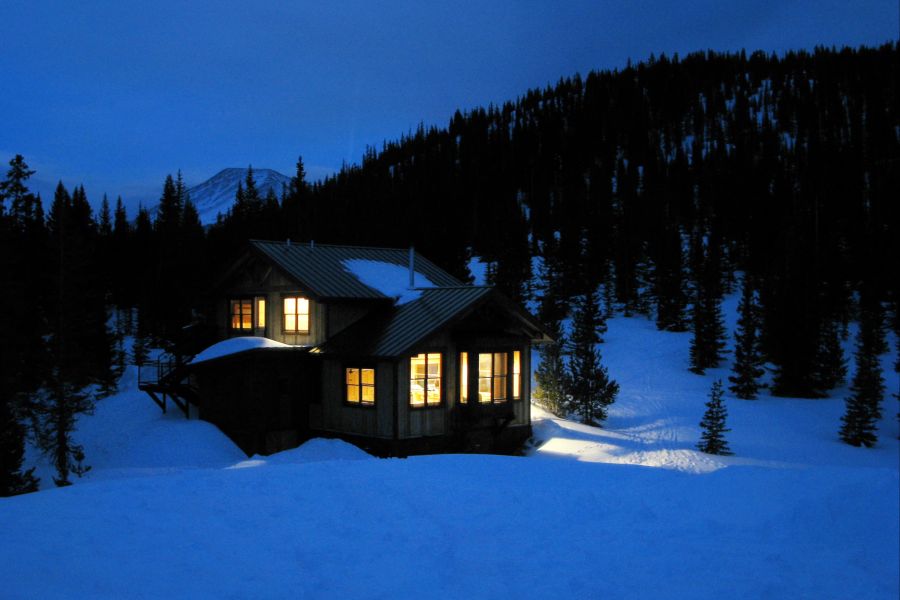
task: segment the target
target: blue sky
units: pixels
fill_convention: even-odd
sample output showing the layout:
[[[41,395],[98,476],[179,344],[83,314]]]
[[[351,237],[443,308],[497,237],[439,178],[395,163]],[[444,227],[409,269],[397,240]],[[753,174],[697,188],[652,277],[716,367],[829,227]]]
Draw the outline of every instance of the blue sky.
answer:
[[[253,165],[292,173],[297,155],[302,155],[312,178],[319,178],[359,159],[366,147],[396,137],[421,123],[445,125],[455,110],[501,102],[574,73],[623,66],[629,58],[638,61],[653,53],[684,53],[701,49],[782,51],[819,45],[874,45],[898,38],[898,0],[699,1],[681,2],[659,0],[538,2],[254,2],[222,0],[203,2],[3,1],[0,5],[0,150],[3,165],[18,152],[38,171],[33,184],[47,199],[60,178],[68,187],[83,182],[91,200],[121,194],[129,205],[156,200],[165,175],[180,168],[189,184],[198,183],[225,167]]]

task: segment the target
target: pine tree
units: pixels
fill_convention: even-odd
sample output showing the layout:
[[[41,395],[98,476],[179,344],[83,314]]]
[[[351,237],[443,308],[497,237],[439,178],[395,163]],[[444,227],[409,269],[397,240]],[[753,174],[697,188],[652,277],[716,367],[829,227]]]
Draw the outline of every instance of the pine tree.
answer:
[[[820,328],[814,376],[817,388],[823,396],[830,390],[843,384],[847,373],[846,362],[841,344],[841,335],[837,321],[825,317]]]
[[[554,338],[554,342],[538,346],[540,361],[535,373],[536,388],[534,392],[536,403],[550,412],[561,417],[566,416],[566,409],[568,405],[567,392],[569,385],[567,380],[568,376],[563,358],[562,350],[565,346],[566,341],[560,323],[556,321],[548,326]]]
[[[877,422],[881,416],[881,404],[884,393],[884,381],[880,362],[877,352],[880,315],[864,309],[861,314],[860,327],[858,335],[855,356],[856,369],[850,389],[851,395],[845,400],[846,408],[839,434],[841,439],[850,445],[872,447],[877,441]]]
[[[21,470],[24,454],[25,432],[24,428],[18,420],[11,404],[11,396],[6,390],[0,390],[0,497],[8,496],[35,491],[38,487],[38,480],[33,476],[34,467],[26,471]]]
[[[574,317],[574,329],[571,342],[572,349],[570,358],[568,379],[571,410],[580,414],[581,421],[586,424],[597,424],[607,419],[607,408],[614,402],[619,389],[618,384],[609,378],[607,370],[601,363],[601,358],[597,345],[600,339],[597,329],[599,311],[597,294],[596,289],[579,297]]]
[[[727,410],[723,402],[723,386],[721,380],[716,380],[712,386],[704,415],[700,423],[702,429],[701,440],[696,446],[700,451],[708,454],[721,455],[732,455],[724,435],[731,430],[726,427]]]
[[[738,308],[739,313],[738,328],[735,335],[735,360],[733,366],[733,374],[728,379],[732,385],[728,388],[739,398],[744,399],[755,399],[761,386],[759,380],[764,373],[763,365],[764,361],[759,341],[759,308],[755,300],[754,290],[748,275],[744,276],[741,301]]]

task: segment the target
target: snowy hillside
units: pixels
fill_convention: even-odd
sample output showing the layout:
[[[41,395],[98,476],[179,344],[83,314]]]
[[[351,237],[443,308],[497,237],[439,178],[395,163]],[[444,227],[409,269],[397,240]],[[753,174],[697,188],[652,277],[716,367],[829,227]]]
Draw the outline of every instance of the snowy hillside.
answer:
[[[94,470],[71,487],[0,500],[0,578],[4,597],[256,597],[601,598],[897,598],[900,573],[898,402],[887,396],[876,449],[854,448],[838,442],[837,433],[846,387],[825,400],[772,398],[744,402],[727,396],[732,457],[712,457],[693,450],[710,382],[728,375],[725,368],[700,376],[687,372],[688,334],[660,333],[644,318],[611,319],[602,349],[605,364],[623,388],[605,429],[587,427],[534,410],[534,444],[527,457],[450,455],[378,460],[341,441],[313,440],[297,449],[269,457],[246,458],[211,425],[171,413],[165,416],[135,389],[134,372],[126,373],[120,394],[99,403],[95,415],[80,419],[78,437]],[[887,390],[898,390],[898,379],[884,355]],[[734,297],[724,307],[733,316]]]
[[[190,198],[197,208],[202,224],[214,224],[219,213],[224,214],[230,209],[234,202],[238,184],[244,182],[247,174],[247,169],[239,168],[226,168],[204,182],[189,188]],[[254,169],[254,178],[261,197],[265,196],[271,188],[280,199],[283,186],[287,185],[291,178],[271,169]]]

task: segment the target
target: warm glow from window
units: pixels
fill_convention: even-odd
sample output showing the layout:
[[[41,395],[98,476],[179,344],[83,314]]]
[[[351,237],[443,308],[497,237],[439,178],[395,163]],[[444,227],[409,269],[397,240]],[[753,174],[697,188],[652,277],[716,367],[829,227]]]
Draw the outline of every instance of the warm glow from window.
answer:
[[[283,329],[285,333],[309,333],[309,300],[301,297],[289,297],[283,299],[284,315]]]
[[[419,354],[410,358],[410,405],[414,407],[432,406],[439,405],[441,401],[441,355],[437,353],[430,353],[426,354]]]
[[[512,381],[512,396],[513,400],[517,400],[521,399],[521,355],[520,351],[513,351],[513,358]]]
[[[478,354],[479,364],[478,390],[479,402],[485,404],[506,402],[508,395],[508,382],[509,354],[505,352],[498,353],[482,353]]]
[[[252,329],[252,300],[230,300],[231,330],[248,330]]]
[[[468,402],[468,353],[460,353],[460,402],[464,404]]]
[[[263,298],[257,298],[257,328],[265,328],[266,324],[266,300]]]
[[[371,368],[346,368],[346,394],[347,402],[352,404],[373,405],[375,401],[375,371]]]

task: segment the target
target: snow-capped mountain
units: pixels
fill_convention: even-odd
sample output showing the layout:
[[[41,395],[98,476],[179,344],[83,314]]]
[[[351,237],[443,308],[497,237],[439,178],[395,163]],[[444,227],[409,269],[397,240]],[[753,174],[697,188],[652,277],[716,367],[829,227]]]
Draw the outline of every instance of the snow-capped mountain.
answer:
[[[247,168],[226,168],[207,180],[188,189],[191,200],[196,207],[201,221],[204,225],[215,223],[219,213],[224,214],[233,206],[238,185],[246,180]],[[261,197],[265,196],[271,188],[280,199],[283,186],[290,184],[290,177],[271,169],[254,169],[253,173],[257,188]]]

